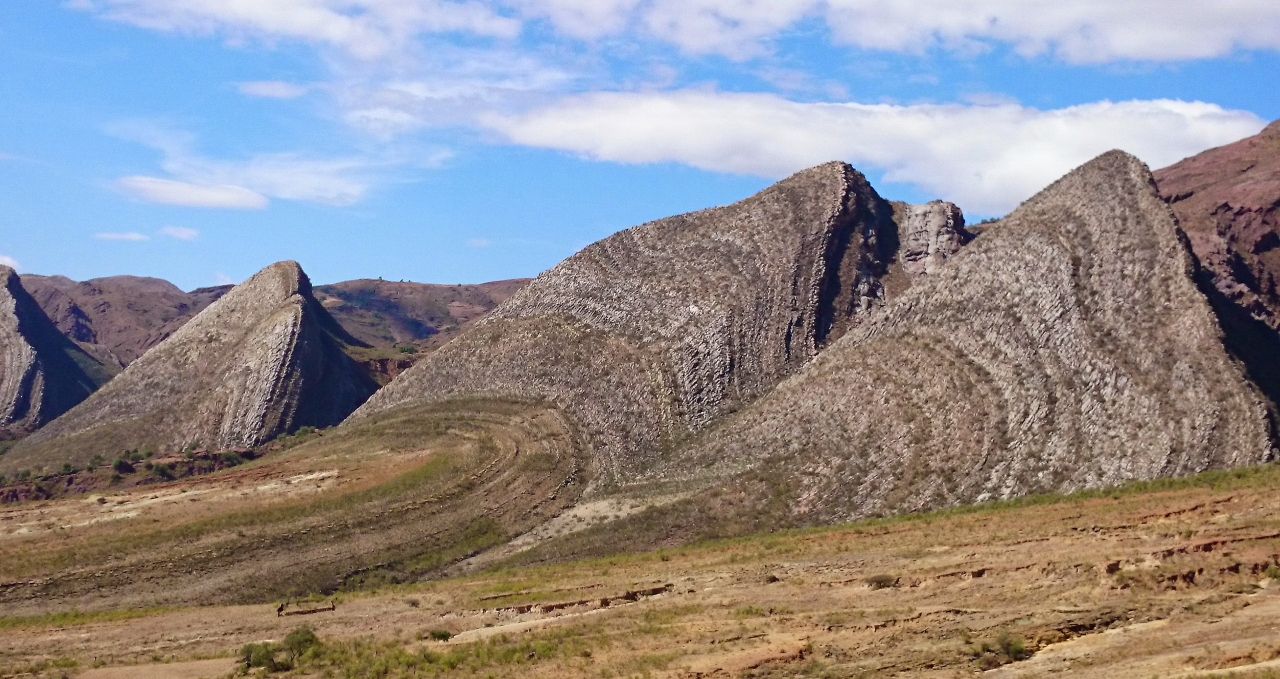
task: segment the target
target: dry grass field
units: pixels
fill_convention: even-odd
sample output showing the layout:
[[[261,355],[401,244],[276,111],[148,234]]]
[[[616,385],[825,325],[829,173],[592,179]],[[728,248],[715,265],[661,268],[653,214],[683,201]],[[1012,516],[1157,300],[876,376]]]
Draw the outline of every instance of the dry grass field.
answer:
[[[17,601],[8,589],[0,626],[0,676],[166,677],[224,676],[245,670],[239,656],[245,644],[281,643],[305,623],[317,637],[292,656],[283,645],[264,650],[293,676],[376,677],[408,676],[555,677],[867,676],[1120,677],[1273,676],[1280,667],[1280,498],[1274,492],[1280,468],[1266,467],[1067,497],[1039,497],[1007,504],[706,542],[687,546],[538,566],[490,565],[478,572],[409,584],[367,586],[335,595],[336,610],[278,618],[275,601],[111,607],[106,599],[90,613],[89,599]],[[3,516],[5,583],[52,566],[28,558],[54,545],[87,549],[79,531],[97,535],[109,524],[123,541],[151,516],[199,515],[220,505],[247,502],[236,492],[275,493],[282,508],[301,501],[318,485],[331,497],[347,497],[385,482],[331,457],[327,476],[289,466],[299,458],[287,455],[272,463],[291,483],[241,479],[238,491],[198,487],[218,477],[203,478],[187,490],[199,503],[154,491],[155,499],[120,498],[135,516],[63,529],[37,525],[22,540],[13,536],[17,513],[42,511],[49,524],[84,523],[99,503],[87,498],[8,509]],[[639,515],[620,513],[619,534]],[[114,602],[135,599],[116,592]]]

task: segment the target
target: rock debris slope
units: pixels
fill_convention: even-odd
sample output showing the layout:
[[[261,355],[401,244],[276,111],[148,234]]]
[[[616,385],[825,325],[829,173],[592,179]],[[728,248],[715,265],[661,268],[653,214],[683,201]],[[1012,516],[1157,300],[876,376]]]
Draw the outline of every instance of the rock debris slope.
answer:
[[[1195,253],[1211,277],[1214,287],[1235,304],[1274,330],[1280,330],[1280,124],[1279,120],[1255,136],[1226,146],[1206,151],[1154,173],[1162,195],[1170,202],[1189,238]]]
[[[13,269],[0,265],[0,438],[19,436],[36,429],[84,400],[111,376],[111,371],[62,335],[27,292]]]
[[[98,393],[0,458],[0,466],[12,468],[83,462],[94,454],[111,455],[138,448],[162,452],[191,448],[224,450],[255,445],[303,426],[326,426],[339,422],[366,399],[377,387],[344,352],[344,344],[352,342],[314,299],[308,279],[296,262],[283,262],[268,267],[231,291],[135,362]]]
[[[818,521],[998,499],[1051,490],[1073,490],[1260,462],[1272,454],[1267,412],[1260,394],[1223,347],[1222,329],[1193,279],[1195,266],[1169,208],[1160,200],[1147,167],[1130,155],[1113,151],[1068,174],[995,225],[875,319],[851,332],[749,409],[728,420],[688,450],[680,462],[690,474],[712,469],[730,473],[761,464],[793,481],[793,511]]]
[[[352,417],[359,418],[407,404],[467,396],[535,398],[552,402],[571,415],[592,446],[595,484],[610,484],[652,464],[662,450],[774,386],[910,282],[912,269],[925,270],[967,239],[959,211],[944,202],[916,208],[884,201],[858,172],[843,163],[830,163],[798,174],[741,203],[666,219],[621,232],[593,245],[534,280],[486,318],[385,387]],[[904,247],[895,215],[909,220],[910,248]],[[908,265],[898,259],[905,248],[915,258]]]

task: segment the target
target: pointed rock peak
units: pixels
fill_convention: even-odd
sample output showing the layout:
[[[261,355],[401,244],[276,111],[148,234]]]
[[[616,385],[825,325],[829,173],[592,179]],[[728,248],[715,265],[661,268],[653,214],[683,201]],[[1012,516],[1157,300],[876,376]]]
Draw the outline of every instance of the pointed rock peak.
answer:
[[[0,265],[0,285],[7,290],[12,291],[15,286],[20,286],[19,277],[16,271],[12,268],[4,265]]]
[[[122,451],[144,448],[163,453],[193,447],[217,450],[251,447],[304,426],[321,427],[337,424],[366,399],[378,386],[345,351],[347,337],[313,296],[308,278],[295,261],[272,264],[226,294],[134,362],[100,392],[23,442],[0,460],[0,468],[20,464],[57,467],[66,462],[78,464],[95,454],[110,456]]]
[[[234,288],[228,295],[243,295],[264,296],[271,300],[284,300],[296,294],[311,295],[311,285],[309,279],[297,261],[285,260],[271,265],[261,270],[248,280]]]

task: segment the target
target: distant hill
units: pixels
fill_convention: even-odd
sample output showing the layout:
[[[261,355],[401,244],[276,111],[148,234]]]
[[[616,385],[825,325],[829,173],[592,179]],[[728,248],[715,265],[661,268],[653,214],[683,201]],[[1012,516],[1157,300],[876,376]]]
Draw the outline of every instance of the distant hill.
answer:
[[[1171,204],[1188,236],[1195,253],[1212,278],[1213,284],[1227,299],[1274,330],[1280,330],[1280,121],[1276,121],[1256,136],[1198,154],[1154,173],[1161,193]]]
[[[611,484],[650,467],[667,451],[698,430],[760,396],[931,270],[969,239],[957,207],[939,202],[915,207],[883,200],[859,172],[842,163],[830,163],[798,174],[740,203],[658,221],[618,233],[589,247],[531,282],[490,314],[384,388],[352,417],[356,420],[399,407],[461,397],[523,398],[550,401],[569,413],[592,445],[595,482]]]
[[[63,336],[24,288],[14,269],[0,265],[0,439],[19,436],[39,427],[70,409],[85,399],[114,374],[114,370],[100,362]]]
[[[447,285],[375,280],[358,280],[314,287],[314,294],[348,333],[372,348],[360,356],[378,380],[385,382],[412,364],[419,356],[443,344],[527,283],[525,278],[474,285]],[[116,276],[76,282],[64,277],[24,274],[21,281],[63,334],[106,363],[120,367],[127,366],[233,287],[219,286],[184,292],[165,280],[132,276]]]
[[[1045,491],[1069,491],[1264,462],[1273,452],[1265,399],[1224,344],[1224,333],[1195,279],[1195,264],[1145,165],[1131,156],[1113,151],[1076,170],[1032,198],[908,292],[882,314],[847,334],[754,406],[728,419],[675,459],[684,476],[751,473],[774,482],[772,499],[809,521],[826,521],[1007,498]],[[646,475],[649,480],[672,476],[665,470]]]
[[[338,423],[376,389],[376,384],[344,351],[358,342],[337,325],[313,295],[309,280],[296,263],[283,262],[264,269],[244,284],[234,288],[133,363],[108,384],[71,411],[18,444],[0,459],[3,469],[59,467],[64,463],[83,464],[95,455],[111,456],[132,450],[163,452],[197,449],[225,450],[253,446],[305,426],[326,426]]]

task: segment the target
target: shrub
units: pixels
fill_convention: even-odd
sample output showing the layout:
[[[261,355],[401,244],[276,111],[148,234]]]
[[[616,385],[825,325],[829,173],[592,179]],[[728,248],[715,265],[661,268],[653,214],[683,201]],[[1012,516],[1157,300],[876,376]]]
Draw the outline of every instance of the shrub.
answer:
[[[436,629],[430,631],[428,635],[431,639],[438,641],[447,641],[451,639],[453,635],[449,630]]]
[[[310,649],[319,645],[320,641],[312,628],[307,625],[296,629],[288,634],[283,641],[283,648],[289,656],[291,663],[296,663],[298,659]]]
[[[880,574],[866,578],[865,582],[872,590],[876,590],[888,588],[896,587],[898,582],[898,578],[892,575],[884,574]]]
[[[276,657],[277,647],[270,643],[251,643],[244,646],[241,650],[241,661],[247,669],[262,668],[270,672],[281,671],[287,669]]]
[[[112,467],[115,472],[122,475],[135,473],[136,469],[130,461],[123,458],[115,460]]]

